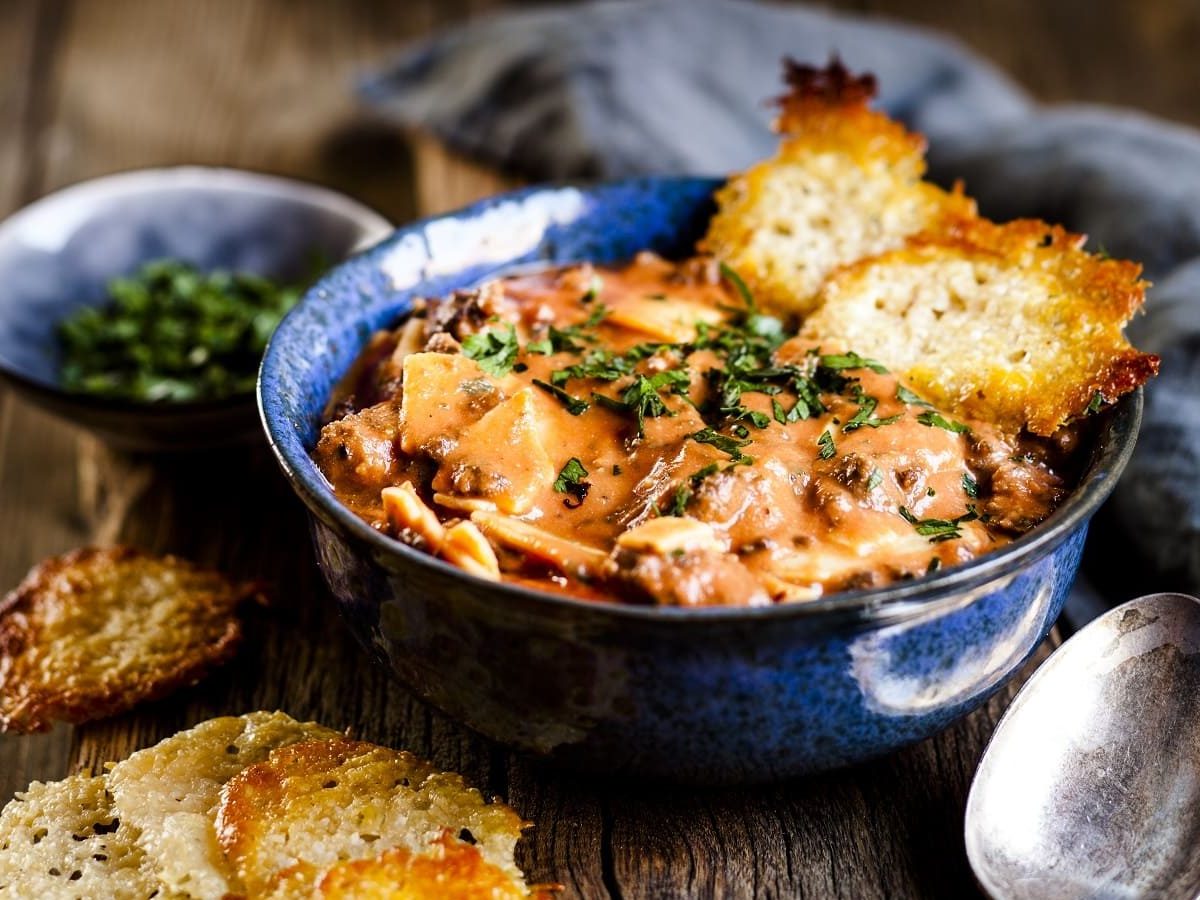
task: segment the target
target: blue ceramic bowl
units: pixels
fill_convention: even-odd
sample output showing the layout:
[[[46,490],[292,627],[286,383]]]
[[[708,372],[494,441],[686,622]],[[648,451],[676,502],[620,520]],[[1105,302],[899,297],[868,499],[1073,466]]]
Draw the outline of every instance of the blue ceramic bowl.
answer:
[[[149,260],[175,257],[207,270],[222,268],[246,271],[286,281],[311,277],[314,261],[337,262],[391,232],[391,226],[375,212],[332,191],[286,179],[224,169],[185,167],[124,173],[84,182],[47,196],[0,223],[0,375],[30,400],[120,446],[144,450],[186,449],[238,442],[259,433],[252,395],[218,401],[155,405],[105,399],[69,393],[60,387],[57,324],[78,307],[104,302],[108,280],[132,273]]]
[[[963,566],[887,588],[837,594],[815,602],[762,608],[663,608],[598,604],[476,578],[376,532],[340,505],[310,457],[328,395],[373,330],[392,324],[422,295],[442,295],[518,265],[577,261],[618,262],[646,247],[667,255],[687,254],[712,212],[713,180],[683,178],[634,180],[586,188],[535,188],[491,199],[460,212],[413,224],[328,274],[285,319],[266,352],[259,385],[262,419],[283,471],[309,510],[319,565],[334,596],[365,649],[422,697],[488,737],[577,768],[706,783],[760,782],[833,767],[881,754],[931,735],[980,704],[1016,671],[1046,635],[1059,613],[1078,565],[1088,520],[1113,486],[1133,447],[1140,415],[1141,395],[1129,396],[1107,415],[1079,488],[1045,524],[998,552]]]

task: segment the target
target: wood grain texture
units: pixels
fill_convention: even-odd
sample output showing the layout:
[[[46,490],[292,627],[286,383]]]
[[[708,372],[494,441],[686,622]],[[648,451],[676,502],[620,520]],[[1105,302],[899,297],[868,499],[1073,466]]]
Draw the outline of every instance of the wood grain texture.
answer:
[[[121,455],[0,391],[0,580],[11,586],[39,558],[86,542],[127,542],[149,550],[169,550],[272,585],[273,607],[254,618],[246,648],[230,666],[194,689],[112,720],[31,738],[0,737],[0,799],[36,779],[99,766],[210,715],[273,707],[352,729],[365,738],[412,749],[506,799],[537,824],[519,850],[532,878],[564,882],[567,897],[969,897],[975,895],[961,846],[961,814],[970,774],[1011,689],[941,735],[886,759],[832,775],[747,791],[702,791],[579,780],[497,748],[414,699],[366,660],[339,621],[315,570],[301,509],[263,448],[159,459]],[[0,0],[0,214],[66,183],[121,169],[186,162],[238,166],[302,177],[351,193],[397,221],[455,206],[513,183],[419,137],[411,141],[355,104],[350,88],[356,74],[378,63],[405,40],[495,5],[487,0],[327,3],[320,0],[103,0]],[[1133,102],[1169,115],[1200,120],[1193,98],[1199,16],[1191,4],[1170,0],[1121,5],[987,1],[958,8],[928,0],[873,0],[838,4],[942,23],[1016,73],[1040,96]]]

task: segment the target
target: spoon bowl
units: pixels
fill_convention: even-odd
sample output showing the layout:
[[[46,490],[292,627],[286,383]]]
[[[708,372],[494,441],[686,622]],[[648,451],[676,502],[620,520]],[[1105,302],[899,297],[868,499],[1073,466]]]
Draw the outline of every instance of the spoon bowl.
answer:
[[[1056,651],[1019,693],[997,727],[976,774],[967,804],[964,838],[970,863],[983,888],[996,900],[1081,900],[1085,898],[1196,898],[1200,888],[1200,599],[1166,592],[1143,597],[1113,609],[1081,630]]]

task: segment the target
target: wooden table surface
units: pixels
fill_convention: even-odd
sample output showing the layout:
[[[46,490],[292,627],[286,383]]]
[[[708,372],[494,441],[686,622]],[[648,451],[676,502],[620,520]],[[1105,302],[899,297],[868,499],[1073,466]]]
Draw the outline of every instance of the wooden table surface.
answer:
[[[33,737],[0,736],[0,799],[30,782],[101,764],[209,716],[268,707],[354,729],[365,738],[412,750],[500,795],[538,825],[520,847],[520,859],[533,879],[562,881],[568,897],[967,897],[976,895],[962,847],[961,819],[966,789],[981,750],[1012,689],[938,737],[878,762],[825,776],[754,790],[710,791],[582,781],[518,757],[463,729],[415,699],[367,662],[338,620],[314,567],[301,509],[263,448],[172,459],[136,458],[111,452],[86,435],[0,391],[0,585],[13,585],[36,560],[81,544],[121,542],[176,553],[272,584],[276,607],[253,622],[250,641],[235,663],[195,689],[113,720]],[[503,188],[506,179],[450,157],[430,141],[410,141],[354,104],[351,79],[407,39],[488,7],[490,2],[345,3],[223,0],[0,0],[0,215],[60,186],[111,171],[178,162],[223,164],[304,177],[355,195],[398,222]],[[942,24],[988,53],[1041,96],[1135,103],[1178,118],[1194,118],[1195,54],[1200,12],[1172,0],[1102,9],[1082,2],[981,2],[952,10],[936,0],[846,3]]]

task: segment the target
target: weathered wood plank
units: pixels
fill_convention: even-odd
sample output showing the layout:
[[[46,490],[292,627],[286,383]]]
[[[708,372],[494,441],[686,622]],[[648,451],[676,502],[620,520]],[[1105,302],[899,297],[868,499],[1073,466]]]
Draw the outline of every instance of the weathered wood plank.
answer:
[[[0,521],[3,525],[3,538],[0,542],[0,591],[17,582],[34,561],[78,543],[84,533],[76,505],[74,438],[70,428],[32,411],[0,387]],[[0,216],[29,201],[40,191],[42,145],[51,110],[50,77],[60,33],[61,3],[24,0],[6,5],[0,36],[0,131],[5,137],[0,142]],[[61,727],[48,734],[24,738],[0,735],[0,797],[6,798],[33,780],[58,777],[66,767],[71,730]]]

